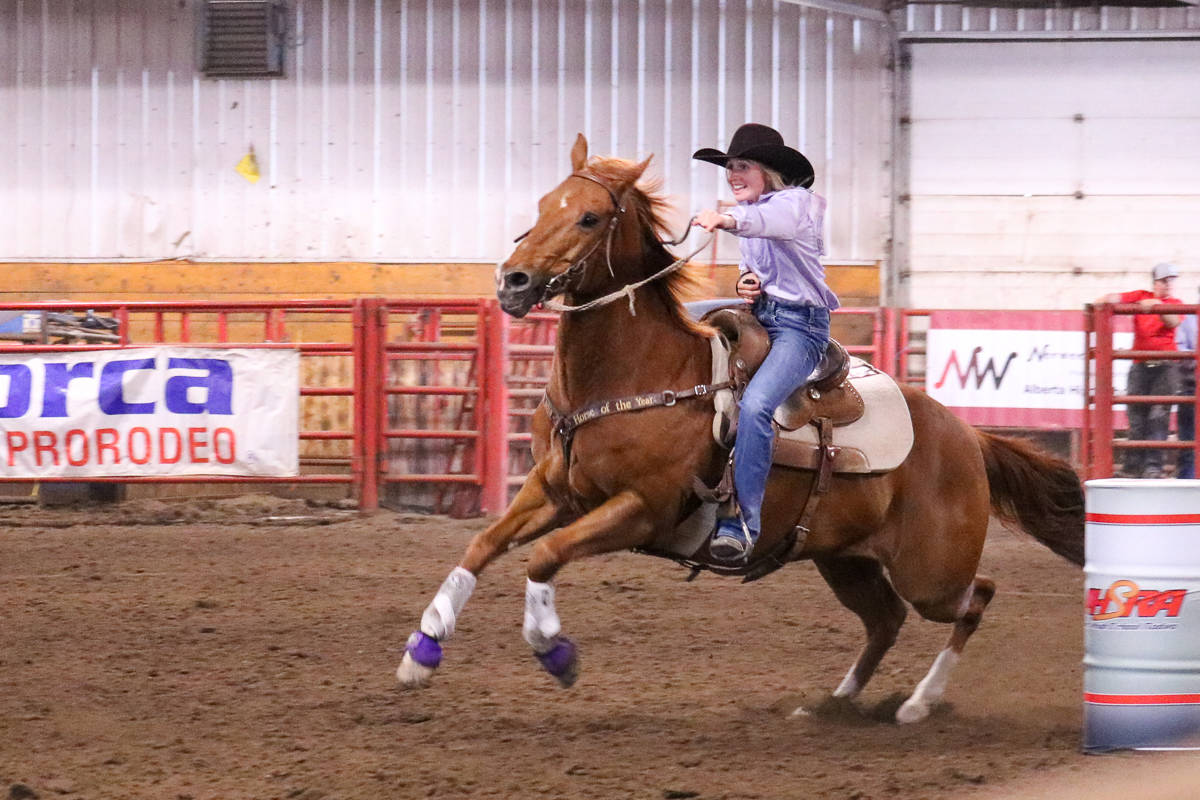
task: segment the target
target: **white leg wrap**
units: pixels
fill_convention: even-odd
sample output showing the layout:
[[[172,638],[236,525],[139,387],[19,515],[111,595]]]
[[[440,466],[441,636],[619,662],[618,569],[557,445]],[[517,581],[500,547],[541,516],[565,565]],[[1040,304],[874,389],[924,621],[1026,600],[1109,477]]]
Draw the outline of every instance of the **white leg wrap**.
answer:
[[[929,671],[917,686],[912,695],[897,711],[896,720],[903,723],[919,721],[927,717],[933,705],[941,700],[948,682],[950,673],[959,660],[959,654],[950,649],[945,649],[939,653]]]
[[[536,653],[542,654],[550,650],[554,639],[561,631],[561,623],[555,608],[555,589],[550,583],[540,583],[527,579],[527,585],[523,631],[524,637]]]
[[[421,631],[438,642],[447,639],[454,633],[457,617],[472,593],[476,584],[476,577],[463,567],[456,567],[445,580],[432,601],[423,613],[420,626]]]

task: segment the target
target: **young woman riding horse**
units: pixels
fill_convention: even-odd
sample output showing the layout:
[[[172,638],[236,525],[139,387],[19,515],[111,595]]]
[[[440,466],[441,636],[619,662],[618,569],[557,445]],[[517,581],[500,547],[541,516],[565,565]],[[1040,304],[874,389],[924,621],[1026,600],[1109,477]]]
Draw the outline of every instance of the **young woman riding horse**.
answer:
[[[830,336],[830,311],[840,306],[835,295],[827,286],[821,261],[824,200],[809,190],[815,178],[811,164],[801,153],[785,145],[782,135],[770,127],[749,122],[736,130],[727,153],[710,148],[697,151],[693,158],[726,167],[729,186],[738,205],[725,214],[709,210],[699,212],[693,223],[709,231],[724,229],[739,237],[741,256],[738,294],[753,302],[753,314],[766,330],[772,347],[741,397],[734,451],[734,488],[740,517],[720,519],[709,546],[712,557],[731,564],[748,559],[760,533],[760,511],[770,467],[774,433],[772,421],[776,409],[809,377],[824,355]]]
[[[424,686],[431,678],[481,571],[514,546],[532,543],[528,565],[523,635],[544,668],[568,687],[579,673],[576,647],[562,634],[551,580],[566,563],[587,556],[627,549],[668,549],[678,524],[698,508],[697,479],[711,486],[720,478],[728,453],[713,441],[713,353],[707,329],[693,322],[678,298],[688,279],[662,244],[661,199],[635,185],[649,162],[587,158],[587,142],[580,135],[571,153],[572,174],[539,201],[539,219],[496,273],[502,309],[518,317],[560,295],[564,302],[548,389],[533,421],[534,466],[504,515],[472,540],[458,565],[443,582],[410,638],[397,674],[404,686]],[[788,557],[812,559],[841,602],[863,619],[867,643],[834,693],[848,699],[861,691],[894,641],[906,615],[906,600],[925,618],[954,625],[948,643],[896,716],[902,722],[920,721],[943,695],[949,673],[994,593],[994,582],[976,573],[991,512],[1017,523],[1049,548],[1078,564],[1083,556],[1083,503],[1080,482],[1070,466],[1021,442],[976,431],[917,389],[900,386],[912,420],[914,444],[900,467],[882,474],[834,475],[803,544]],[[812,471],[775,466],[766,483],[758,550],[774,552],[794,530],[816,475]],[[690,558],[697,563],[718,564],[704,542]],[[622,398],[642,398],[628,412],[610,413]]]

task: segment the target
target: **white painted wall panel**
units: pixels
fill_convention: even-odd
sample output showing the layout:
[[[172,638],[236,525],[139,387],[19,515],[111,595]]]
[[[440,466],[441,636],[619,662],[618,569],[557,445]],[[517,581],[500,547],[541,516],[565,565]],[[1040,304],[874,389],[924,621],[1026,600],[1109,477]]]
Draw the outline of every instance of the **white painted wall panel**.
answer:
[[[578,130],[590,136],[593,152],[639,158],[654,154],[653,170],[678,207],[678,223],[727,194],[719,169],[689,160],[695,148],[725,144],[736,126],[751,119],[776,125],[808,154],[818,171],[818,189],[830,198],[828,243],[832,260],[882,260],[886,252],[889,134],[888,34],[882,23],[777,0],[310,0],[290,0],[286,78],[278,80],[209,80],[195,73],[195,1],[152,3],[135,0],[0,0],[0,204],[0,259],[210,258],[229,259],[496,260],[532,221],[536,199],[566,175],[568,150]],[[252,147],[263,175],[257,183],[246,182],[233,168]],[[722,255],[733,259],[736,249],[726,241]]]
[[[992,307],[1000,296],[1007,307],[1076,308],[1106,292],[1148,285],[1147,272],[1156,261],[1172,260],[1181,267],[1180,296],[1194,297],[1200,274],[1200,162],[1195,149],[1200,123],[1200,41],[923,42],[911,46],[911,137],[908,301],[911,305]]]
[[[1190,42],[1045,42],[922,45],[914,48],[912,112],[913,193],[1003,194],[1071,192],[1184,194],[1200,188],[1200,159],[1193,157],[1200,118],[1200,41]]]

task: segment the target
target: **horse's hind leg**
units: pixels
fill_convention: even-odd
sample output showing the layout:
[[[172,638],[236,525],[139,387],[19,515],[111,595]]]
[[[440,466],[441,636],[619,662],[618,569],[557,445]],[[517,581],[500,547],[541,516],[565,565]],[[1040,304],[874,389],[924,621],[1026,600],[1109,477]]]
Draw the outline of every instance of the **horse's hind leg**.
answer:
[[[863,689],[876,670],[881,660],[894,643],[906,616],[906,607],[884,574],[881,564],[870,559],[853,557],[814,560],[815,565],[842,604],[859,616],[866,630],[867,642],[847,674],[832,694],[836,697],[853,698]]]
[[[428,684],[442,657],[441,643],[453,634],[457,619],[475,587],[476,577],[484,567],[512,546],[540,535],[553,526],[558,517],[559,510],[545,495],[537,467],[499,520],[472,539],[460,563],[445,580],[422,615],[420,629],[409,636],[401,663],[397,669],[397,678],[406,688],[420,688]]]
[[[919,683],[910,698],[903,703],[896,713],[897,721],[903,723],[917,722],[926,718],[935,704],[941,700],[948,682],[949,674],[958,661],[966,642],[979,626],[984,611],[995,593],[995,584],[991,579],[977,575],[955,611],[947,615],[948,606],[915,606],[924,617],[935,620],[953,619],[954,627],[946,648],[939,653],[929,671]]]

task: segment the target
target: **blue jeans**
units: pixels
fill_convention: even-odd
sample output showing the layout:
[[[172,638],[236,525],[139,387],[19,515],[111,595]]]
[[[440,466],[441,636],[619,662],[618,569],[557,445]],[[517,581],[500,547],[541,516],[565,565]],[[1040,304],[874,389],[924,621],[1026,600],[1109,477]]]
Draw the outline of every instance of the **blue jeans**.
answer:
[[[763,294],[754,302],[753,313],[768,332],[771,344],[769,353],[749,383],[739,403],[739,415],[734,454],[734,482],[737,499],[747,526],[756,532],[761,530],[760,512],[771,462],[774,433],[772,419],[775,411],[808,377],[823,357],[830,337],[830,311],[824,307],[781,302]]]

